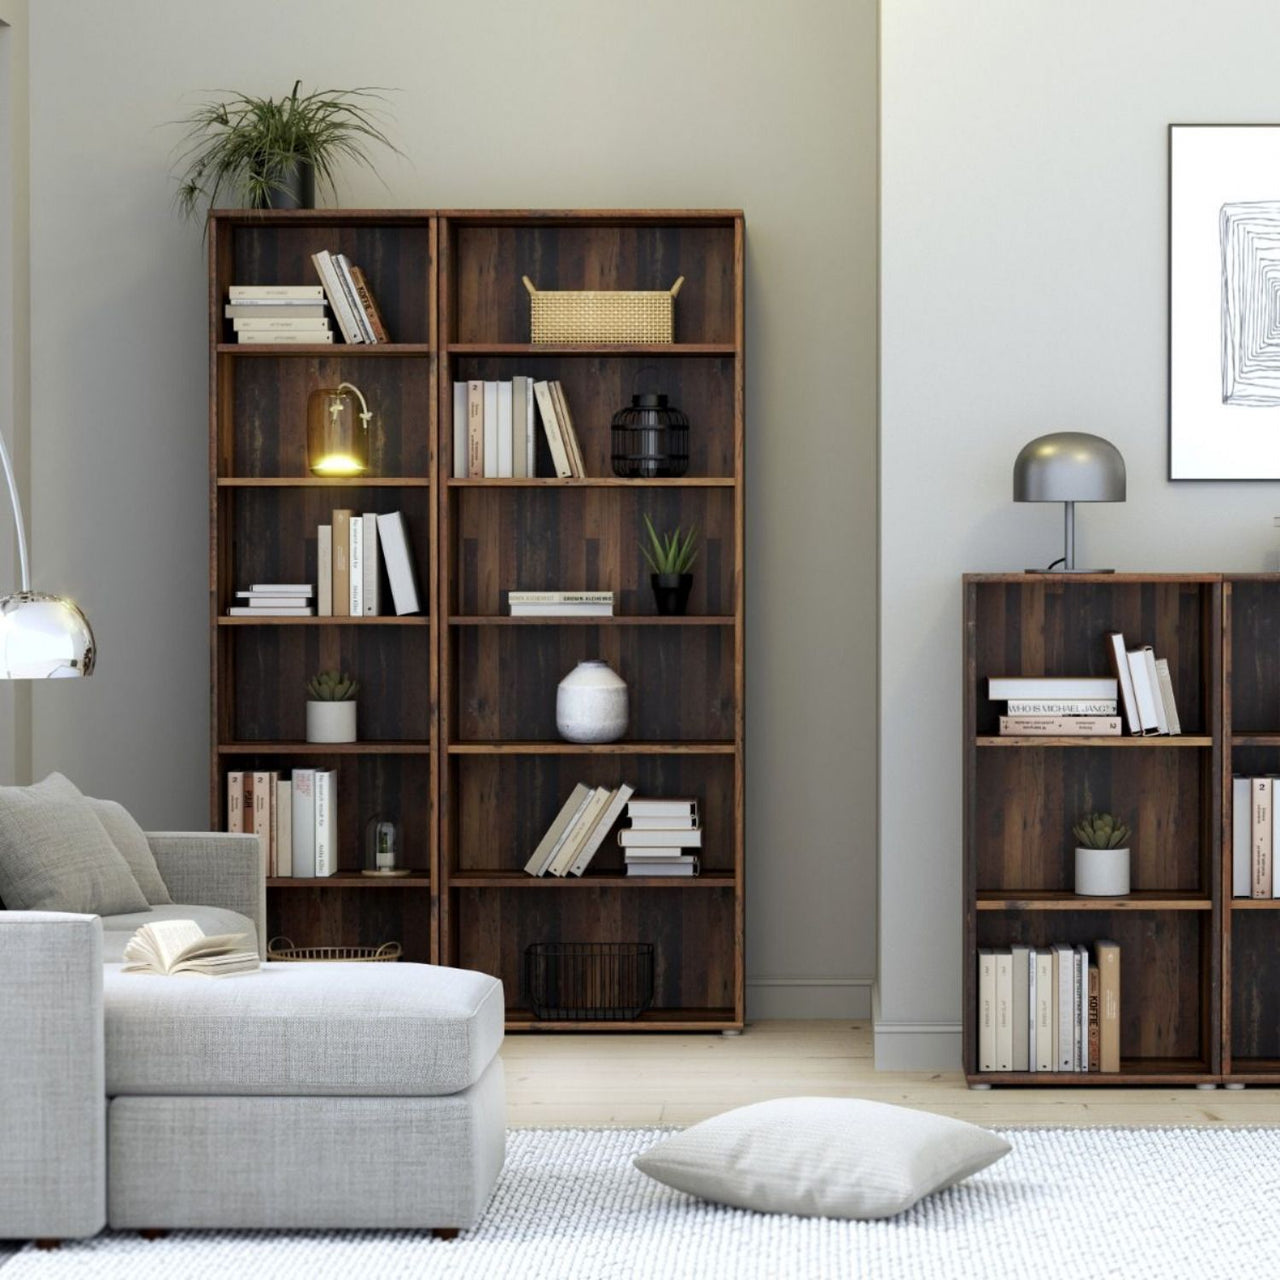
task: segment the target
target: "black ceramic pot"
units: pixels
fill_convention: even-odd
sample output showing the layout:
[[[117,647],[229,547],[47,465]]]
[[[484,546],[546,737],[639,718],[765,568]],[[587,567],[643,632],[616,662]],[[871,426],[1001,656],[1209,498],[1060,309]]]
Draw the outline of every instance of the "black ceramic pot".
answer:
[[[272,176],[272,184],[269,194],[258,201],[256,207],[279,209],[309,209],[315,207],[315,174],[313,164],[298,159],[282,167]]]
[[[657,610],[660,615],[680,616],[686,613],[693,580],[693,574],[659,574],[655,573],[650,575]]]

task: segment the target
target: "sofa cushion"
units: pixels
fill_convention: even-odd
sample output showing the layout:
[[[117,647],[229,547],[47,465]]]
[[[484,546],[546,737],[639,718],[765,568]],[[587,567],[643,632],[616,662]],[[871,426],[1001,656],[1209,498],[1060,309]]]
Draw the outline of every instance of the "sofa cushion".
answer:
[[[246,950],[258,950],[257,930],[249,917],[230,909],[208,906],[171,903],[141,911],[103,917],[103,959],[109,963],[122,963],[125,946],[137,929],[145,925],[167,920],[193,920],[207,936],[244,932],[247,936],[244,946]]]
[[[123,856],[148,903],[152,905],[166,905],[172,903],[172,898],[160,872],[144,831],[128,811],[117,802],[90,797],[86,797],[88,804],[104,827],[112,842]]]
[[[104,976],[106,1094],[431,1096],[455,1093],[475,1083],[498,1051],[503,1037],[504,1006],[501,982],[486,975],[458,969],[407,963],[267,963],[257,972],[217,979],[122,972],[118,965],[107,965]]]
[[[10,910],[38,910],[105,915],[142,910],[149,905],[128,864],[81,792],[61,774],[55,773],[31,787],[0,787],[0,900]]]

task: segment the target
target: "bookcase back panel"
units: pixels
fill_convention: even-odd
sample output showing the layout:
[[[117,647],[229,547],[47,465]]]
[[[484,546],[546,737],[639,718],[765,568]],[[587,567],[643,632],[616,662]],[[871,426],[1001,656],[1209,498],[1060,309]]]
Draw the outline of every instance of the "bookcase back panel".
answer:
[[[587,476],[612,477],[611,419],[618,411],[631,405],[633,394],[651,392],[668,395],[669,406],[682,410],[689,419],[689,476],[732,476],[734,472],[734,360],[726,357],[683,358],[664,356],[556,357],[552,356],[478,357],[451,355],[449,380],[508,380],[517,375],[562,382],[574,429],[582,448]],[[536,421],[537,476],[551,477],[556,474],[539,417]],[[441,431],[441,449],[445,453],[444,474],[452,475],[452,432]]]
[[[344,509],[357,514],[403,512],[414,559],[421,614],[426,614],[429,604],[428,578],[430,526],[428,490],[424,488],[351,487],[281,488],[225,488],[219,491],[220,545],[229,558],[229,571],[220,582],[219,612],[223,615],[232,604],[244,604],[234,594],[256,583],[305,583],[318,587],[317,531],[320,524],[331,524],[334,509]],[[381,577],[380,604],[383,615],[393,615],[393,606],[384,566]]]
[[[1280,733],[1280,580],[1233,580],[1231,591],[1231,636],[1230,669],[1232,730],[1236,733]]]
[[[604,223],[561,225],[540,222],[506,225],[481,225],[455,222],[451,224],[450,311],[454,326],[446,341],[523,343],[530,341],[530,300],[521,278],[527,275],[539,290],[669,290],[680,275],[686,280],[674,304],[675,341],[683,343],[726,343],[734,341],[734,225],[611,225]]]
[[[430,762],[427,756],[398,757],[309,754],[303,762],[286,756],[248,753],[222,757],[222,813],[226,812],[226,771],[233,770],[277,771],[282,782],[290,779],[294,767],[337,770],[337,868],[341,871],[357,871],[363,868],[365,828],[371,818],[387,818],[400,824],[405,863],[423,874],[430,868],[431,854]],[[295,942],[305,946],[303,939],[295,937]]]
[[[1193,1059],[1209,1063],[1209,1029],[1203,1014],[1203,986],[1209,974],[1209,955],[1212,938],[1210,912],[1184,911],[1066,912],[979,913],[977,946],[982,947],[1009,947],[1015,943],[1044,948],[1054,943],[1087,944],[1105,938],[1119,943],[1121,952],[1121,1059]],[[977,1063],[966,1063],[967,1069],[973,1071]]]
[[[1231,954],[1231,1050],[1233,1058],[1251,1058],[1280,1059],[1280,912],[1271,910],[1232,911],[1230,948]]]
[[[429,224],[425,216],[417,223],[339,223],[328,221],[305,226],[295,222],[267,224],[242,223],[233,227],[230,275],[220,293],[224,301],[229,284],[319,284],[320,280],[310,256],[322,250],[345,254],[362,272],[393,343],[426,343],[429,339],[429,277],[430,273]],[[234,341],[230,321],[224,319],[225,341]]]
[[[451,685],[453,701],[451,737],[458,742],[501,739],[557,741],[555,709],[558,682],[582,660],[603,659],[628,684],[629,708],[628,740],[732,740],[734,732],[734,650],[732,629],[724,627],[459,627],[453,642]],[[685,691],[697,689],[696,699]]]
[[[1112,676],[1105,636],[1112,631],[1122,632],[1128,649],[1151,644],[1157,658],[1167,658],[1183,733],[1210,734],[1209,698],[1211,647],[1209,638],[1211,586],[1192,582],[1067,583],[1051,578],[1015,583],[978,583],[976,589],[976,730],[979,735],[995,734],[1005,705],[987,698],[987,679],[993,676]]]
[[[503,980],[508,1009],[525,1007],[524,949],[534,943],[653,943],[655,950],[655,1009],[732,1008],[734,985],[734,897],[732,889],[689,891],[632,887],[622,891],[582,886],[560,892],[517,889],[455,889],[451,909],[458,938],[452,964],[493,974]]]
[[[1021,890],[1072,891],[1074,880],[1074,823],[1089,811],[1112,812],[1131,826],[1131,888],[1135,891],[1158,890],[1211,892],[1211,858],[1215,843],[1211,829],[1211,752],[1206,749],[1099,749],[1025,747],[988,749],[977,752],[974,826],[977,890],[1005,890],[1012,896]]]
[[[428,889],[382,888],[342,888],[320,882],[316,888],[291,888],[268,891],[268,935],[288,937],[296,946],[353,946],[376,947],[388,942],[400,942],[405,962],[430,963],[430,893]]]
[[[734,773],[732,757],[640,756],[588,756],[576,757],[518,756],[465,756],[452,759],[448,803],[455,850],[449,861],[451,870],[520,872],[577,783],[613,788],[624,782],[634,787],[637,798],[693,798],[698,801],[703,844],[697,852],[704,872],[732,872],[734,865]],[[590,873],[624,874],[623,851],[611,832],[591,861]],[[630,825],[624,817],[617,827]]]
[[[693,567],[693,585],[687,612],[694,615],[731,615],[734,608],[734,491],[730,489],[646,488],[571,489],[467,488],[453,490],[451,504],[455,511],[450,550],[456,594],[451,611],[465,615],[499,615],[506,612],[506,592],[513,590],[613,590],[615,615],[656,614],[648,565],[641,553],[646,513],[659,533],[696,527],[701,548]]]
[[[426,476],[429,464],[429,408],[431,389],[427,359],[272,357],[239,358],[225,355],[219,357],[227,392],[221,398],[219,475],[230,477],[309,477],[307,461],[307,409],[310,392],[351,382],[363,393],[373,416],[368,427],[371,474],[378,476]]]
[[[304,741],[305,735],[306,680],[318,671],[335,669],[353,674],[360,682],[357,717],[359,741],[425,741],[429,738],[430,706],[425,627],[256,626],[223,629],[222,643],[231,647],[234,677],[225,695],[230,720],[219,727],[221,741]]]

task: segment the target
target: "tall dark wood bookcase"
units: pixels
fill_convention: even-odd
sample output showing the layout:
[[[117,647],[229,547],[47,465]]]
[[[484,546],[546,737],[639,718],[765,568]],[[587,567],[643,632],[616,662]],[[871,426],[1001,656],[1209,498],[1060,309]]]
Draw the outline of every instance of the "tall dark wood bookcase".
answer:
[[[407,957],[487,970],[505,980],[510,1028],[740,1030],[744,1016],[744,359],[743,218],[737,211],[333,211],[215,213],[210,222],[210,619],[212,666],[212,820],[225,823],[225,771],[313,765],[339,770],[339,875],[321,881],[269,881],[269,929],[310,945],[403,942]],[[315,527],[336,507],[406,513],[428,612],[411,618],[235,620],[226,616],[235,591],[260,580],[315,580]],[[617,845],[607,841],[584,878],[528,878],[522,864],[575,783],[634,784],[640,794],[697,797],[703,818],[702,875],[695,879],[627,879]],[[519,375],[561,379],[581,438],[589,479],[555,480],[541,439],[537,480],[452,479],[452,382]],[[340,249],[364,269],[394,342],[378,346],[238,346],[222,313],[229,284],[312,282],[311,252]],[[635,1022],[535,1022],[524,998],[522,962],[527,945],[541,941],[654,943],[655,1007]],[[544,289],[666,289],[683,274],[673,345],[534,347],[522,274]],[[639,389],[664,391],[692,419],[690,472],[679,479],[615,479],[610,468],[610,418]],[[374,476],[344,483],[310,478],[304,465],[307,392],[345,380],[361,386],[375,411]],[[629,682],[631,725],[623,743],[589,747],[559,741],[553,721],[556,685],[578,659],[603,657]],[[646,512],[660,526],[697,524],[702,543],[688,617],[657,617],[638,545]],[[319,667],[343,665],[361,678],[359,743],[334,748],[303,743],[304,678]],[[613,588],[616,617],[566,620],[506,617],[508,589]],[[359,877],[363,824],[376,812],[400,818],[415,875],[392,885]]]

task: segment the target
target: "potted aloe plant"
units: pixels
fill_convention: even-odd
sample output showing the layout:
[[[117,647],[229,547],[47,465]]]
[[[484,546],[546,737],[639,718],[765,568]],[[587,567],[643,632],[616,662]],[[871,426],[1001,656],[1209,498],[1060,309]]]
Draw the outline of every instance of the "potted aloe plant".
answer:
[[[1112,814],[1095,812],[1084,816],[1072,827],[1077,843],[1075,851],[1075,892],[1079,895],[1109,897],[1126,896],[1130,891],[1130,828]]]
[[[696,526],[691,526],[686,534],[679,527],[660,536],[646,513],[643,518],[647,536],[641,543],[641,551],[651,569],[651,583],[658,613],[664,615],[685,615],[693,581],[691,570],[698,553]]]
[[[364,147],[375,142],[398,152],[380,129],[371,103],[384,100],[382,93],[370,88],[300,92],[301,80],[277,100],[234,92],[224,101],[206,101],[176,124],[186,128],[178,147],[177,164],[182,167],[176,204],[186,216],[196,216],[216,205],[220,196],[236,200],[252,208],[313,208],[316,183],[335,196],[335,169],[340,160],[351,160],[372,168]]]
[[[354,742],[357,738],[356,696],[359,690],[359,683],[347,674],[330,670],[319,672],[307,682],[308,701],[306,711],[306,741],[317,743],[337,743]]]

